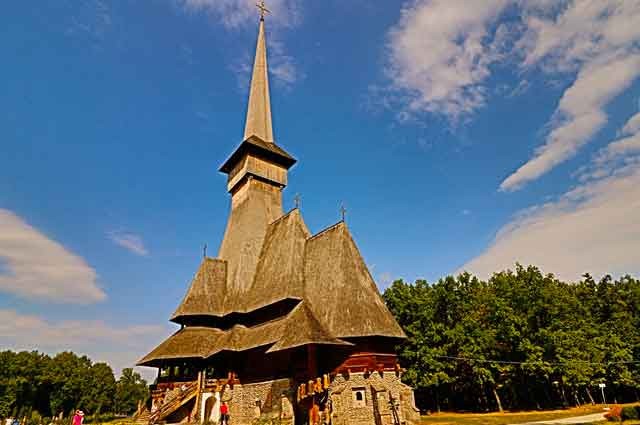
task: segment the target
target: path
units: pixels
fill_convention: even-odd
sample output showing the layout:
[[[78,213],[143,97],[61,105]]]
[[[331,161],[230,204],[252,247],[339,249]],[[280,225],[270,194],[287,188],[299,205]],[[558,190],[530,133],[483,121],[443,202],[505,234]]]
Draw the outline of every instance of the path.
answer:
[[[595,422],[605,420],[604,414],[607,412],[593,414],[566,418],[549,420],[532,422],[520,423],[511,425],[530,425],[553,424],[586,424]]]

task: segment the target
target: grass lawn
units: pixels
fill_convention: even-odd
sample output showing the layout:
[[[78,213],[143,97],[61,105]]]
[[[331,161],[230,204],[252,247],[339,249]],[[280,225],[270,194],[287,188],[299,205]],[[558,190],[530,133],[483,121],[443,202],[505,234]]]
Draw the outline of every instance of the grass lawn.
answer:
[[[111,421],[106,422],[102,422],[97,425],[132,425],[133,421],[133,419],[129,417],[125,417],[127,418],[116,418]]]
[[[476,414],[450,413],[438,413],[422,417],[421,425],[433,424],[436,425],[500,425],[524,422],[539,421],[578,416],[601,412],[603,412],[603,405],[598,405],[594,406],[590,406],[561,410],[543,411],[494,413]]]

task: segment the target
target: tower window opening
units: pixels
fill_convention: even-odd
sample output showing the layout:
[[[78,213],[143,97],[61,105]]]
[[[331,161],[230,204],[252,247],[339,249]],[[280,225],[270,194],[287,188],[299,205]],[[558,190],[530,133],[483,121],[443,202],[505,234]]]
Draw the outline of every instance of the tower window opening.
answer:
[[[353,406],[356,407],[365,407],[366,403],[365,388],[353,388]]]

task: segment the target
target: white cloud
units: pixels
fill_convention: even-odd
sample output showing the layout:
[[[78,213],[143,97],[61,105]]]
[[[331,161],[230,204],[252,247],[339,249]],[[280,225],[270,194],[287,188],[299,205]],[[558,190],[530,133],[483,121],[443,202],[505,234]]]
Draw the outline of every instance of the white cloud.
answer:
[[[83,259],[40,232],[9,210],[0,209],[0,261],[4,264],[0,271],[0,290],[25,298],[85,304],[101,301],[106,298],[104,291],[98,286],[96,272]]]
[[[630,86],[640,74],[640,0],[490,0],[482,1],[448,0],[410,0],[403,7],[400,20],[390,31],[387,56],[390,91],[383,101],[395,107],[400,102],[399,119],[406,121],[406,116],[424,112],[440,114],[455,122],[461,115],[467,115],[486,105],[488,93],[486,85],[492,71],[491,65],[512,62],[520,64],[520,72],[539,71],[572,83],[564,93],[546,128],[550,130],[544,142],[527,162],[506,178],[500,186],[500,190],[515,190],[532,180],[536,179],[572,156],[606,124],[608,119],[604,109],[609,102]],[[517,94],[527,86],[525,78],[514,90],[501,92]],[[508,9],[518,13],[505,13]]]
[[[148,256],[149,253],[143,242],[142,238],[138,235],[130,232],[120,231],[110,231],[112,232],[107,232],[107,236],[111,241],[120,246],[137,255],[142,256]]]
[[[636,163],[640,163],[640,126],[635,125],[640,113],[629,119],[620,133],[623,137],[609,144],[605,147],[599,150],[594,156],[590,164],[579,169],[577,175],[581,182],[602,178],[617,172],[619,167],[629,167]]]
[[[495,239],[484,253],[467,263],[463,268],[484,277],[488,277],[491,273],[511,267],[517,262],[536,265],[566,280],[577,280],[585,272],[599,277],[605,274],[640,274],[638,255],[640,251],[640,195],[640,131],[613,142],[595,154],[589,166],[579,170],[580,184],[554,201],[527,209],[519,214],[499,231]]]
[[[463,0],[422,0],[410,2],[402,10],[400,22],[390,31],[388,58],[389,64],[388,73],[394,89],[406,96],[407,108],[410,113],[422,111],[437,112],[454,118],[462,114],[474,111],[485,103],[485,90],[482,84],[490,74],[489,65],[501,56],[495,49],[503,43],[508,33],[508,27],[502,25],[494,35],[489,34],[488,28],[500,15],[508,4],[508,0],[467,1]]]
[[[527,162],[502,182],[500,186],[500,190],[514,190],[519,188],[527,182],[536,179],[560,163],[573,156],[607,121],[607,116],[602,109],[613,98],[627,88],[640,73],[640,54],[618,58],[615,60],[584,67],[571,87],[564,92],[557,110],[553,129],[547,137],[545,144],[537,149],[534,157]]]
[[[169,330],[162,326],[141,325],[127,326],[112,326],[102,321],[90,321],[82,320],[51,322],[45,320],[38,316],[21,314],[12,310],[0,309],[0,346],[16,350],[37,350],[53,354],[62,351],[70,350],[80,354],[86,354],[94,361],[107,361],[118,374],[122,368],[133,366],[137,360],[147,353],[167,335]],[[148,377],[151,370],[144,367]]]
[[[505,179],[500,186],[500,190],[517,190],[530,181],[536,179],[575,154],[585,144],[608,122],[604,109],[607,104],[627,88],[640,74],[640,26],[634,23],[640,22],[640,0],[576,0],[571,2],[555,3],[524,2],[526,31],[517,44],[520,50],[526,52],[523,63],[525,68],[540,64],[542,70],[551,73],[577,72],[577,76],[574,82],[564,93],[551,121],[551,130],[546,139],[545,144],[537,149],[532,158]]]
[[[640,16],[640,3],[636,0],[583,0],[541,2],[522,0],[526,30],[518,46],[526,52],[523,66],[530,66],[546,60],[549,70],[562,71],[579,69],[582,65],[608,52],[631,48],[640,36],[640,28],[634,24]]]
[[[276,81],[285,87],[289,87],[297,81],[301,80],[303,76],[297,66],[296,66],[294,58],[287,54],[283,43],[277,39],[271,38],[268,41],[268,50],[270,54],[269,71]]]
[[[634,116],[630,118],[621,131],[622,136],[623,135],[629,135],[638,132],[640,132],[640,112],[639,112],[634,115]]]

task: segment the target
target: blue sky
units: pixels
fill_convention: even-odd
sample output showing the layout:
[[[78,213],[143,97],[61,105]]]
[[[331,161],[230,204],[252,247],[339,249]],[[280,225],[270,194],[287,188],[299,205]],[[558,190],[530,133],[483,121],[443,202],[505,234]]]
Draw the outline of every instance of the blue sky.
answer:
[[[347,222],[380,288],[396,278],[433,280],[466,269],[485,277],[517,262],[532,263],[571,281],[588,271],[596,276],[640,273],[640,0],[559,1],[484,0],[475,2],[447,0],[392,2],[271,0],[267,30],[275,141],[298,159],[283,198],[288,209],[300,192],[304,217],[312,232],[337,222],[341,203],[347,207]],[[143,2],[81,0],[43,2],[36,8],[22,1],[6,5],[0,20],[1,79],[0,92],[0,347],[54,351],[72,349],[112,363],[117,369],[131,364],[173,329],[167,320],[182,297],[208,243],[210,255],[217,253],[230,204],[224,177],[216,169],[241,141],[257,24],[254,2],[241,0],[151,0]]]

